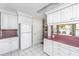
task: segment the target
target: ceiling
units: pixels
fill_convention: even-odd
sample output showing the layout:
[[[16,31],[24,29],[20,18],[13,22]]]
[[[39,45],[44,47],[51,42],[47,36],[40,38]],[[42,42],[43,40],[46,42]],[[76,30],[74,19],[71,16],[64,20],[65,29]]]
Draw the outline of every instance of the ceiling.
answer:
[[[18,11],[25,13],[29,14],[28,15],[35,16],[42,15],[36,11],[39,11],[45,7],[46,9],[46,5],[47,7],[50,3],[0,3],[0,9],[5,9],[6,10],[15,12]],[[52,4],[56,5],[58,3],[52,3]]]
[[[37,11],[47,5],[49,4],[47,3],[0,3],[0,7],[1,9],[5,9],[11,11],[17,11],[17,10],[31,15],[37,15]]]

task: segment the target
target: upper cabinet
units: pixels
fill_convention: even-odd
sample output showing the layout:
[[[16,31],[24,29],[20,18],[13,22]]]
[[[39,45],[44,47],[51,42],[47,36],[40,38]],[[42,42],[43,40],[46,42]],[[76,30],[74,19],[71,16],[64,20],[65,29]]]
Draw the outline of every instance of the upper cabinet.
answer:
[[[52,24],[54,22],[53,19],[53,15],[51,14],[50,13],[47,17],[47,24]]]
[[[8,19],[8,15],[5,13],[1,13],[1,29],[7,29],[9,25]]]
[[[62,21],[60,15],[61,15],[60,11],[58,11],[54,13],[55,20],[54,18],[55,23],[57,23],[61,21]]]
[[[19,15],[18,18],[18,23],[27,23],[32,24],[32,18],[27,16]]]
[[[64,11],[62,12],[63,14],[62,18],[64,23],[65,22],[67,21],[67,22],[72,20],[72,6],[71,6],[69,7],[68,7],[64,9],[61,9]]]
[[[18,27],[17,16],[13,15],[8,15],[8,23],[9,21],[8,25],[9,23],[8,27],[11,29],[17,29]],[[11,24],[11,25],[10,26],[10,24]]]
[[[79,24],[76,24],[76,31],[75,36],[79,37]]]
[[[18,27],[17,16],[15,15],[13,15],[5,13],[1,13],[1,29],[17,29]]]
[[[79,19],[79,4],[74,5],[72,6],[73,10],[73,15],[72,13],[73,19],[74,20],[79,20],[78,17]]]
[[[79,4],[73,4],[73,5],[65,7],[59,10],[57,10],[54,12],[52,13],[51,11],[51,14],[47,14],[47,18],[48,24],[63,23],[68,23],[66,22],[70,23],[68,22],[75,22],[73,21],[77,22],[79,17]]]

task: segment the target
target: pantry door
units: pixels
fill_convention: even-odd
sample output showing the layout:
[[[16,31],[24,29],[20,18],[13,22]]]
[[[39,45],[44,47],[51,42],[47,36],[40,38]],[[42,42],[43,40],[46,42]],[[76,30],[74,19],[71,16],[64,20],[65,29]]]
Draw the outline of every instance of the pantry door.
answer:
[[[38,20],[37,19],[33,20],[33,45],[34,45],[38,44],[42,42],[43,31],[43,27],[42,20]]]

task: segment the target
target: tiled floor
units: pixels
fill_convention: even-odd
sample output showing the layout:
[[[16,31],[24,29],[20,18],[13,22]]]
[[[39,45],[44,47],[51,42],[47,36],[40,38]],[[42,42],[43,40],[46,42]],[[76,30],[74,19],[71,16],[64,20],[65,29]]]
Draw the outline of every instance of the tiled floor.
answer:
[[[33,47],[23,50],[16,51],[5,54],[2,56],[46,56],[48,55],[43,52],[43,47],[40,43],[39,45],[37,45]]]

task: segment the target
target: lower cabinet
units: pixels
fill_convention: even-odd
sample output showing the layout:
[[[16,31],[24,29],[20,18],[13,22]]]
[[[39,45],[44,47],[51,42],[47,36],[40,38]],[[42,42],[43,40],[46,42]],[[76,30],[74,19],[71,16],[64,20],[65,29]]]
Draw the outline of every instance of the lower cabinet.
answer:
[[[9,51],[17,50],[19,47],[19,41],[17,37],[13,38],[10,38],[8,45],[9,43]]]
[[[8,51],[9,51],[8,43],[5,42],[8,42],[7,39],[1,39],[0,42],[0,54],[3,54],[7,52]]]
[[[11,38],[1,39],[0,42],[0,54],[4,54],[18,49],[19,47],[19,43],[18,39],[19,41],[18,37],[13,37],[15,38]]]
[[[52,40],[44,39],[44,52],[51,56],[79,56],[79,48],[68,45],[57,42]]]
[[[44,39],[44,47],[43,45],[44,49],[44,52],[51,56],[52,56],[53,50],[52,46],[53,48],[52,43],[54,43],[50,40],[46,39]]]

